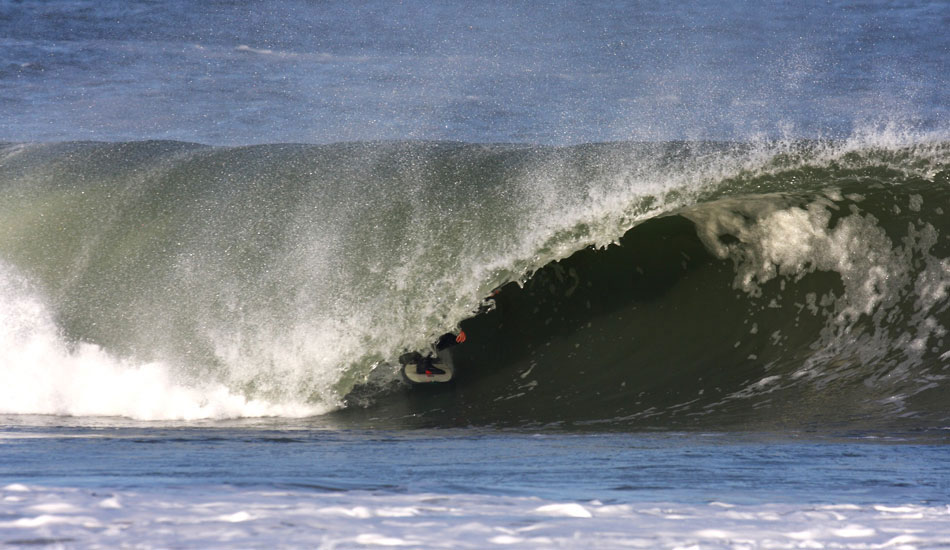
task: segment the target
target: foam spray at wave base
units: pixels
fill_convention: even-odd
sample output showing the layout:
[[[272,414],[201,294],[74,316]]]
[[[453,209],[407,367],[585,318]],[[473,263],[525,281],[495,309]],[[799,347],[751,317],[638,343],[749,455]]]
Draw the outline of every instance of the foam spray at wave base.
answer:
[[[3,413],[127,416],[142,419],[316,415],[340,408],[357,415],[368,405],[374,416],[466,424],[595,423],[650,426],[763,422],[802,426],[832,420],[842,425],[937,425],[946,420],[947,292],[949,282],[947,140],[878,130],[841,142],[594,144],[561,148],[451,143],[400,142],[217,148],[177,142],[10,144],[0,147],[0,298]],[[449,390],[421,394],[400,385],[397,357],[408,350],[425,350],[440,334],[462,328],[470,338],[453,350],[458,376]]]

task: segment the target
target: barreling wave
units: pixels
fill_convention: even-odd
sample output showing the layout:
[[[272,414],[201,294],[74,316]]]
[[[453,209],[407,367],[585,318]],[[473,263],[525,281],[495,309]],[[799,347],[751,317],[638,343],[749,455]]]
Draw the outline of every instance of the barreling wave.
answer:
[[[456,424],[586,423],[631,426],[750,423],[773,425],[940,425],[948,420],[950,232],[950,143],[943,139],[878,132],[839,142],[698,143],[694,142],[590,144],[564,148],[450,143],[396,142],[218,148],[175,142],[14,144],[0,146],[0,383],[0,413],[114,415],[151,419],[263,415],[306,416],[343,408],[339,416]],[[461,326],[470,338],[454,350],[457,380],[432,392],[400,385],[395,358]]]

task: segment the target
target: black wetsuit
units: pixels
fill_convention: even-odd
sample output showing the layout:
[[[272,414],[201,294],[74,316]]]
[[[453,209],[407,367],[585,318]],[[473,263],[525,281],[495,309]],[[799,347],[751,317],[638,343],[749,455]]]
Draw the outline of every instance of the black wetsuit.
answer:
[[[416,364],[416,374],[424,374],[437,375],[446,374],[445,370],[435,366],[437,359],[431,352],[424,356],[417,352],[412,352],[400,356],[400,363],[405,365]],[[452,333],[446,333],[439,338],[435,346],[437,352],[453,346],[457,344],[456,335]]]
[[[457,336],[452,333],[447,333],[442,335],[436,343],[437,352],[448,348],[457,345]]]
[[[435,366],[435,360],[430,353],[423,358],[416,366],[416,374],[437,375],[441,375],[446,373],[445,370]]]

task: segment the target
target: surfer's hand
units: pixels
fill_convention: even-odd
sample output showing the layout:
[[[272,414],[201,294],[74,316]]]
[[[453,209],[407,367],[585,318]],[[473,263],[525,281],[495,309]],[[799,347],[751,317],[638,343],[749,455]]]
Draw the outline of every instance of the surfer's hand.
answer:
[[[464,331],[460,331],[456,338],[456,342],[458,343],[462,343],[466,341],[466,335]]]

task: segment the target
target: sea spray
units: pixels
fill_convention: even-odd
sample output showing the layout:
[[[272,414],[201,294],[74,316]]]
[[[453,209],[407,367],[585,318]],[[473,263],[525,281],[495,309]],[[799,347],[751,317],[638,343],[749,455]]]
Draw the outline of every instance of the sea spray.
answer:
[[[309,416],[325,412],[328,408],[302,403],[267,403],[234,393],[223,385],[211,382],[186,379],[170,365],[160,362],[143,363],[115,357],[98,345],[86,342],[69,342],[54,323],[49,310],[29,283],[7,266],[0,264],[0,347],[3,351],[3,367],[0,371],[0,414],[120,416],[144,420],[181,420],[265,416]]]

